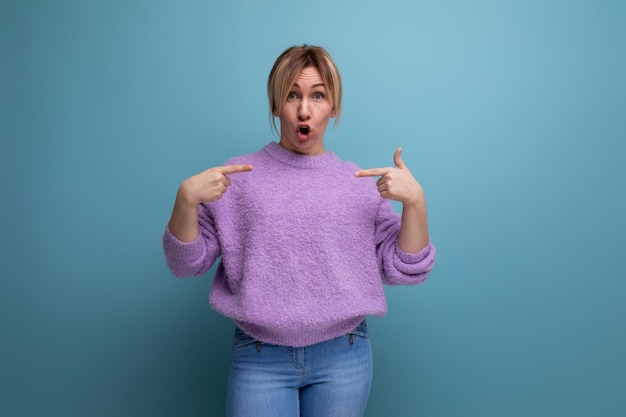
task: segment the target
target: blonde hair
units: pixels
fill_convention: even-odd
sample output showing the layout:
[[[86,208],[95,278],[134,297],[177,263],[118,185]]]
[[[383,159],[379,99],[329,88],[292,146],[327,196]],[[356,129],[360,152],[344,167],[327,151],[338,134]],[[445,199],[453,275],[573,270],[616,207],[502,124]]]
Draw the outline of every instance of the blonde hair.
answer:
[[[279,135],[275,119],[279,114],[295,81],[303,69],[309,67],[314,67],[319,71],[328,93],[328,97],[335,111],[334,127],[339,123],[341,112],[342,88],[340,73],[334,62],[326,50],[322,47],[305,44],[301,46],[293,46],[287,49],[277,58],[269,75],[267,88],[269,103],[270,119],[275,131]]]

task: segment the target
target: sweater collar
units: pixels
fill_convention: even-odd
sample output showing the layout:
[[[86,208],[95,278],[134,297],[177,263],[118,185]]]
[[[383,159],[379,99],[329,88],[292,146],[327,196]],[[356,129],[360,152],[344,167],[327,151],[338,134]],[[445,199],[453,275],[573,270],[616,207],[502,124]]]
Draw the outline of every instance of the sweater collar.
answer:
[[[277,160],[283,163],[297,168],[310,169],[321,168],[329,166],[339,160],[338,156],[333,151],[327,151],[323,154],[314,156],[304,155],[292,152],[284,148],[277,142],[271,142],[262,149]]]

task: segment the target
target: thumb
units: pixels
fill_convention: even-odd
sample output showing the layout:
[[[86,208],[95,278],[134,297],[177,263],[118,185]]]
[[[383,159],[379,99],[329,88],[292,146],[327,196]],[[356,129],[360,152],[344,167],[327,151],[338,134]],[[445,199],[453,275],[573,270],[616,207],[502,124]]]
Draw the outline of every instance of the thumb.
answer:
[[[394,156],[394,163],[396,167],[402,169],[406,168],[406,166],[401,156],[402,148],[400,147],[395,151]]]

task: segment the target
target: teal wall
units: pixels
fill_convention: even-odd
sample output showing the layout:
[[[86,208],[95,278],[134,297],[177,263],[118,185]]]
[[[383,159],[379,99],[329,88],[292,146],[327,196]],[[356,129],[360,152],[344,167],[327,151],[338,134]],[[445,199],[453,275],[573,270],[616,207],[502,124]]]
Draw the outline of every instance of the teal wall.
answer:
[[[1,230],[0,333],[0,416],[39,416],[222,416],[232,324],[212,311],[206,302],[212,273],[198,279],[176,280],[167,269],[159,242],[181,180],[237,154],[256,150],[273,138],[267,115],[265,80],[275,58],[286,47],[304,42],[326,46],[341,68],[346,86],[343,122],[326,136],[327,147],[367,168],[391,164],[394,148],[404,146],[403,157],[427,191],[432,237],[438,248],[438,264],[424,286],[388,288],[390,309],[387,317],[370,320],[375,353],[375,378],[367,416],[485,417],[626,415],[626,294],[625,251],[626,3],[622,1],[494,1],[284,1],[12,0],[0,6],[2,58]]]

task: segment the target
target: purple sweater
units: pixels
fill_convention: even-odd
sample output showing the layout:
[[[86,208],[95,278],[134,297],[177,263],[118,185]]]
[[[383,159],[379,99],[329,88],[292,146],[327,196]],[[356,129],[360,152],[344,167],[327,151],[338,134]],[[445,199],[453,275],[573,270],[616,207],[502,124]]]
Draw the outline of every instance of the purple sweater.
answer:
[[[210,293],[210,304],[216,311],[233,319],[242,330],[258,340],[275,344],[300,347],[331,339],[353,330],[367,315],[382,316],[387,309],[383,285],[415,285],[424,281],[435,263],[435,247],[430,243],[418,253],[405,253],[397,245],[401,217],[394,212],[389,201],[380,197],[373,178],[357,178],[353,173],[360,168],[351,162],[343,162],[332,151],[316,156],[304,156],[290,152],[275,142],[271,142],[258,152],[233,158],[227,164],[253,164],[253,171],[229,176],[231,184],[221,200],[201,205],[199,219],[200,237],[192,242],[178,241],[167,228],[162,239],[168,266],[177,277],[203,275],[221,255]]]

